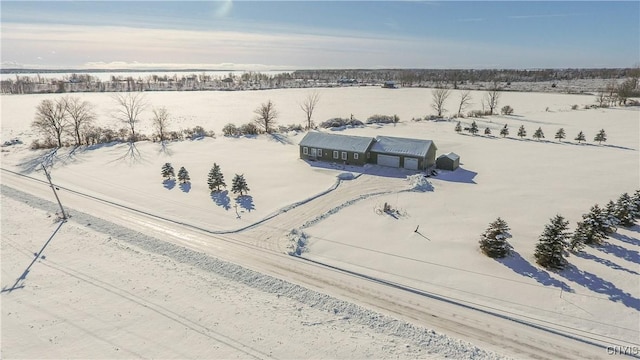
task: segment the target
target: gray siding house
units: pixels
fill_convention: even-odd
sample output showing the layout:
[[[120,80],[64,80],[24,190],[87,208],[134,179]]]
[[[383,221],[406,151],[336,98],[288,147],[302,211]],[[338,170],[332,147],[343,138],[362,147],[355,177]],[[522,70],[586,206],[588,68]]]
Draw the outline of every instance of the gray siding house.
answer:
[[[436,161],[436,166],[438,169],[449,170],[453,171],[459,167],[459,162],[460,158],[457,154],[450,152],[451,153],[444,154],[438,157]]]
[[[308,132],[299,143],[300,151],[300,158],[307,160],[315,160],[361,166],[368,162],[370,155],[369,151],[375,139],[369,137],[353,136],[330,134],[318,132]]]
[[[414,139],[383,136],[378,136],[375,142],[371,148],[371,162],[379,165],[409,169],[414,170],[425,170],[435,164],[435,157],[437,148],[433,142],[429,140]]]

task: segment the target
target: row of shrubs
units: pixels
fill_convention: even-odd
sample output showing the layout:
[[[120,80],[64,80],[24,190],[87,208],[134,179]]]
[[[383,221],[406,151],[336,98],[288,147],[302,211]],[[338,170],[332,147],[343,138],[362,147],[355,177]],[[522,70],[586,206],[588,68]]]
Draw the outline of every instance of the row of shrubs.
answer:
[[[160,141],[160,137],[157,133],[150,136],[142,133],[137,133],[134,140],[132,137],[130,129],[126,128],[121,128],[117,130],[96,126],[92,126],[83,131],[83,145],[91,145],[104,144],[114,142],[158,141]],[[215,137],[215,132],[206,130],[201,126],[196,126],[189,129],[184,129],[177,131],[170,131],[164,134],[165,140],[172,141],[194,140],[205,137]],[[33,150],[57,148],[57,141],[52,137],[48,137],[42,140],[38,138],[32,142],[30,148]],[[76,145],[71,139],[63,142],[63,147],[69,147]]]
[[[223,135],[229,137],[233,137],[251,135],[256,135],[265,133],[264,130],[259,128],[256,124],[252,123],[248,123],[238,126],[232,123],[228,123],[223,127],[222,131]],[[294,131],[303,131],[304,129],[302,125],[298,124],[292,124],[284,126],[282,125],[279,125],[276,132],[283,133]]]

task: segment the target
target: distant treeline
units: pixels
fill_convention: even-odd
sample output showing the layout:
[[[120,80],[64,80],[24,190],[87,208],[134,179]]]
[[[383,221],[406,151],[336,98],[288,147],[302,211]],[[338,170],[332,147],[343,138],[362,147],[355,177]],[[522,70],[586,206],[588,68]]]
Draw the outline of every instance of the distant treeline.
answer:
[[[66,74],[61,74],[62,70],[3,69],[2,73],[16,75],[1,82],[1,92],[7,94],[58,93],[73,92],[187,91],[224,90],[254,90],[284,88],[300,88],[346,86],[369,86],[378,85],[391,81],[402,87],[420,87],[475,88],[474,84],[489,83],[550,82],[575,80],[614,79],[638,78],[639,68],[613,69],[547,69],[525,70],[503,69],[362,69],[304,70],[269,74],[248,71],[241,74],[206,70],[181,70],[172,75],[157,75],[151,70],[142,71],[132,70],[65,70]],[[109,80],[102,80],[91,73],[111,73]],[[136,77],[117,74],[126,71],[135,71],[142,74]],[[584,91],[594,91],[601,90],[593,88]],[[155,70],[159,72],[168,72],[165,70]]]

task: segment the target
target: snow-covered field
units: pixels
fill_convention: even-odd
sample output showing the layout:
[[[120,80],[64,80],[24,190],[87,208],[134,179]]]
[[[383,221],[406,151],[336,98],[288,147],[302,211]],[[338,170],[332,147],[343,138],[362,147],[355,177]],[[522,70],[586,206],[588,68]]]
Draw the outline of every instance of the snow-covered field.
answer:
[[[247,244],[283,253],[292,249],[287,233],[301,228],[310,239],[303,257],[402,285],[538,324],[553,324],[556,328],[613,345],[640,345],[640,285],[640,227],[619,230],[605,245],[568,258],[572,266],[561,272],[549,272],[535,265],[533,251],[538,236],[552,215],[561,214],[574,225],[595,202],[601,205],[639,187],[640,112],[638,108],[571,110],[571,106],[594,104],[594,96],[529,93],[503,93],[499,104],[513,106],[515,114],[477,119],[481,132],[488,126],[495,135],[505,123],[511,128],[509,137],[455,134],[453,122],[413,122],[409,119],[432,113],[430,89],[333,88],[321,90],[315,121],[351,115],[362,120],[373,114],[399,115],[401,124],[342,130],[344,134],[371,136],[384,135],[430,139],[437,145],[440,154],[452,151],[461,156],[461,169],[431,178],[432,191],[412,191],[405,171],[378,167],[352,168],[311,165],[298,159],[298,143],[303,133],[249,138],[217,138],[170,143],[164,150],[158,143],[137,142],[138,157],[127,157],[127,144],[112,144],[89,149],[59,150],[50,171],[65,203],[65,191],[76,191],[219,234],[230,233]],[[299,320],[294,300],[279,299],[185,264],[127,245],[116,237],[112,241],[73,220],[64,224],[26,278],[25,287],[3,295],[3,355],[20,354],[14,350],[31,347],[19,356],[37,357],[40,348],[55,357],[69,355],[48,351],[53,341],[67,341],[80,331],[89,331],[104,350],[77,349],[90,357],[116,357],[112,345],[151,357],[165,357],[159,346],[172,339],[183,339],[168,357],[208,357],[209,340],[223,344],[212,357],[250,357],[243,346],[278,357],[422,357],[431,350],[433,356],[474,357],[493,356],[476,349],[447,353],[414,340],[398,344],[384,329],[374,335],[329,313],[305,308],[304,313],[323,320]],[[309,90],[284,89],[252,92],[148,93],[147,100],[155,106],[166,106],[173,116],[172,130],[200,125],[219,134],[225,123],[246,124],[259,104],[272,99],[280,113],[279,124],[303,123],[304,115],[298,106]],[[2,197],[2,287],[11,286],[56,227],[43,213]],[[38,102],[60,95],[1,96],[2,141],[18,137],[26,144],[3,147],[1,168],[44,179],[38,168],[45,151],[32,152],[27,146],[35,136],[29,126]],[[512,227],[514,255],[500,262],[487,258],[478,251],[479,234],[499,215]],[[220,164],[228,184],[235,173],[244,174],[251,190],[248,197],[237,201],[231,192],[211,197],[205,179],[214,162]],[[83,324],[66,319],[80,307],[51,312],[58,295],[64,304],[87,300],[105,313]],[[164,186],[159,169],[166,162],[189,169],[192,185]],[[78,94],[97,105],[100,124],[118,127],[108,115],[116,106],[108,94]],[[139,345],[151,328],[195,326],[208,337],[190,331],[148,339],[144,347]],[[242,303],[245,311],[233,318],[224,304],[214,304],[220,319],[208,314],[207,307],[221,290],[228,305]],[[133,314],[126,326],[106,316],[114,316],[111,302],[126,301]],[[318,328],[296,344],[291,343],[306,322],[338,323],[335,328]],[[66,339],[48,341],[53,320],[66,323]],[[270,334],[245,334],[227,322],[250,324]],[[328,344],[341,339],[338,330],[358,339],[330,351]],[[385,201],[401,211],[397,218],[375,212]],[[93,289],[84,300],[70,284],[75,281]],[[608,141],[600,146],[591,139],[602,127],[607,131]],[[9,318],[7,303],[21,307],[22,320]],[[569,138],[560,144],[552,137],[561,126]],[[10,173],[2,172],[3,184],[21,184]],[[142,338],[138,341],[112,330],[121,327]],[[146,318],[145,311],[154,311],[153,322],[138,324],[134,319]],[[73,210],[92,213],[98,206],[78,204]],[[343,172],[362,173],[353,180],[337,180]],[[536,141],[530,136],[540,126],[547,139]],[[587,134],[587,145],[572,140],[580,130]],[[474,92],[472,109],[480,109],[481,92]],[[455,109],[458,92],[453,92],[445,108]],[[49,254],[69,235],[56,260]],[[516,136],[518,126],[524,125],[529,135],[523,140]],[[157,308],[165,295],[173,301],[164,308]],[[270,314],[259,310],[264,304],[277,308]],[[140,124],[142,132],[151,132],[149,120]],[[6,334],[15,330],[24,344]],[[454,334],[474,343],[473,335]],[[281,319],[270,329],[271,315]],[[504,354],[520,357],[517,352],[505,350]],[[266,345],[251,345],[259,337]],[[429,321],[416,324],[431,329]],[[285,337],[287,345],[276,346]],[[118,261],[117,270],[108,266]],[[32,330],[25,323],[41,327]]]

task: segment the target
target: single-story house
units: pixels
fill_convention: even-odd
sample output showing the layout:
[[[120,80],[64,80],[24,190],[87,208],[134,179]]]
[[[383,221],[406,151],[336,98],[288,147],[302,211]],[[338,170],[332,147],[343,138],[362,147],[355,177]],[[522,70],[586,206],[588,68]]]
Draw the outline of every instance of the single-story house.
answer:
[[[392,167],[403,168],[414,170],[425,170],[434,165],[437,147],[432,141],[427,140],[380,136],[376,138],[331,134],[320,132],[308,132],[299,144],[301,159],[341,163],[353,165],[362,165],[369,163]]]
[[[353,165],[363,165],[368,162],[370,155],[370,148],[375,139],[367,137],[342,135],[317,132],[308,132],[299,143],[301,159],[350,164]]]
[[[446,170],[451,170],[451,171],[455,170],[459,167],[459,163],[460,157],[456,153],[450,152],[451,153],[444,154],[438,157],[436,161],[436,168]]]

